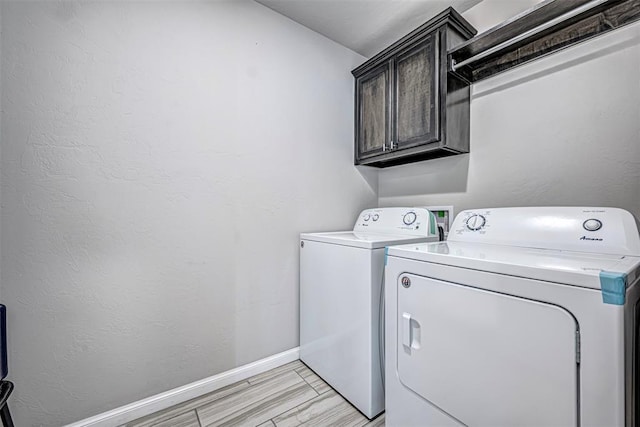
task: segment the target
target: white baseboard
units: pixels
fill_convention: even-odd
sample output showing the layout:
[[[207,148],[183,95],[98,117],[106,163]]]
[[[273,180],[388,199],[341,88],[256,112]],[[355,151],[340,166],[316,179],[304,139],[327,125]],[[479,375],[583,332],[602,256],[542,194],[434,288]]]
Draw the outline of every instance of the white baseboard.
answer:
[[[226,386],[285,364],[299,359],[299,346],[292,349],[225,372],[182,386],[94,416],[68,425],[66,427],[111,427],[118,426],[142,417],[211,392]]]

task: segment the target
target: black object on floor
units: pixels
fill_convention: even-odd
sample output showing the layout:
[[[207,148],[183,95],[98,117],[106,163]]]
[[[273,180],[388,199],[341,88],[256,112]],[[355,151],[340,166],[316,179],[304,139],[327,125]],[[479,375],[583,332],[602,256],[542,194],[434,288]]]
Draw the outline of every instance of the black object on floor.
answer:
[[[8,374],[7,351],[6,318],[6,306],[0,304],[0,372],[2,380],[0,382],[0,419],[4,427],[14,427],[14,425],[9,410],[8,403],[8,399],[14,387],[13,383],[4,379]]]

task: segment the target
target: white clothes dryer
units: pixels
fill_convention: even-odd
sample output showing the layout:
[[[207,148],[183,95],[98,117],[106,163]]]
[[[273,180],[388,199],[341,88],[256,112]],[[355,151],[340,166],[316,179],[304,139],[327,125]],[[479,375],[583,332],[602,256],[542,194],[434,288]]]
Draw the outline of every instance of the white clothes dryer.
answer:
[[[613,208],[542,207],[481,209],[461,212],[456,218],[446,242],[403,245],[389,248],[386,271],[386,426],[559,426],[630,427],[639,425],[638,383],[640,379],[638,318],[640,314],[640,239],[635,219],[627,211]]]
[[[384,410],[383,370],[380,360],[379,342],[382,298],[381,285],[383,277],[385,245],[424,242],[438,240],[434,214],[423,208],[380,208],[365,210],[360,214],[352,231],[300,234],[300,359],[366,416],[372,418]]]

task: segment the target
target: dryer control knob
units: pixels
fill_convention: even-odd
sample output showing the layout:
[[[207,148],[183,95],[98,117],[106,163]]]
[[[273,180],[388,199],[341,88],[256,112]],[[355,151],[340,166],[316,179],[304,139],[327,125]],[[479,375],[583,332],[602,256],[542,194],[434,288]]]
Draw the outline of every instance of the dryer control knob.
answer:
[[[403,223],[406,225],[411,225],[416,221],[417,217],[416,213],[414,212],[409,212],[405,214],[403,218]]]
[[[600,220],[596,219],[587,219],[583,224],[583,228],[588,231],[596,231],[602,228],[602,223]]]
[[[365,214],[363,218],[364,220],[365,221],[369,221],[371,217],[371,215],[370,214],[366,214],[366,216]]]
[[[472,231],[476,231],[481,229],[485,226],[486,220],[484,216],[477,214],[472,214],[466,221],[466,225],[468,229]]]

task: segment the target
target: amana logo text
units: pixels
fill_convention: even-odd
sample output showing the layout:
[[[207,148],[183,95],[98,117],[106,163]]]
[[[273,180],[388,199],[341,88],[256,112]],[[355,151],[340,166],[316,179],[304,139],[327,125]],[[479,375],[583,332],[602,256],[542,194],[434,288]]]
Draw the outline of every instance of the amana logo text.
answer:
[[[601,238],[592,238],[585,236],[583,236],[579,239],[581,240],[596,241],[603,241],[603,239]]]

